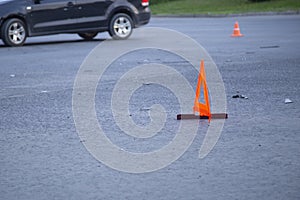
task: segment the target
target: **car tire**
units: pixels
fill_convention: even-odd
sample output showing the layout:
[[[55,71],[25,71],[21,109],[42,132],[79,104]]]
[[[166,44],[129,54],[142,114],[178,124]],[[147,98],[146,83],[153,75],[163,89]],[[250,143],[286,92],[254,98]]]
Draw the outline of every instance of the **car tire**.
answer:
[[[27,37],[27,28],[25,24],[22,20],[15,18],[11,18],[13,19],[9,19],[4,22],[1,31],[1,37],[4,43],[9,46],[22,46],[24,43]]]
[[[98,32],[87,32],[85,33],[78,33],[79,36],[85,40],[91,40],[97,36]]]
[[[110,36],[114,39],[119,40],[127,39],[132,34],[133,28],[133,22],[130,16],[124,13],[119,13],[115,15],[114,15],[111,20],[109,24],[109,32]]]

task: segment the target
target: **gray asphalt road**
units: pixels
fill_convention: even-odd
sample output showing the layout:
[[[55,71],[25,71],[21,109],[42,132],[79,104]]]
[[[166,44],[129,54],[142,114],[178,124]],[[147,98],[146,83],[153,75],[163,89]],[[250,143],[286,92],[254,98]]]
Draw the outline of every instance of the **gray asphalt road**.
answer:
[[[7,48],[0,44],[0,199],[161,199],[300,199],[300,126],[299,122],[300,76],[300,16],[295,16],[268,16],[225,18],[153,18],[149,26],[170,28],[184,33],[199,42],[210,54],[219,68],[226,88],[229,118],[226,122],[220,139],[208,156],[203,159],[198,158],[199,147],[203,140],[208,122],[201,122],[197,137],[186,153],[179,159],[167,167],[156,172],[141,174],[133,174],[116,171],[99,162],[86,150],[76,132],[72,114],[72,97],[73,85],[77,71],[89,52],[108,36],[101,33],[95,41],[87,42],[82,41],[75,35],[61,35],[30,38],[24,47],[16,48]],[[139,91],[132,99],[133,120],[142,125],[148,122],[146,109],[153,103],[162,103],[174,114],[179,110],[173,95],[165,96],[168,90],[153,88]],[[158,136],[150,141],[142,140],[137,145],[132,142],[122,143],[122,132],[104,118],[106,131],[111,140],[129,150],[136,151],[150,151],[166,144],[167,139],[172,139],[174,126],[178,122],[174,119],[164,131],[167,137]],[[125,69],[128,63],[137,62],[148,62],[151,58],[177,68],[183,63],[170,55],[166,55],[160,52],[153,52],[150,57],[147,53],[141,52],[116,64]],[[113,83],[118,79],[120,71],[117,67],[113,67],[108,77],[107,84],[102,90],[110,90]],[[97,114],[109,109],[109,98],[100,96],[96,102]],[[230,38],[237,19],[244,37],[240,38]],[[192,68],[187,68],[186,75],[191,82],[196,83]],[[249,99],[232,99],[238,90],[240,94],[246,95]],[[294,102],[290,104],[283,103],[287,97]]]

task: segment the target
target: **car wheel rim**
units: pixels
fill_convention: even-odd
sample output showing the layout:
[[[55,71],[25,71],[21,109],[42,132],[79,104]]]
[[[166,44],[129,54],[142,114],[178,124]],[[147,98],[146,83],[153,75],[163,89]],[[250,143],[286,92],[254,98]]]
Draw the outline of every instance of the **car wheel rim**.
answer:
[[[15,22],[16,23],[12,23],[9,27],[9,33],[8,33],[10,41],[14,43],[15,44],[21,44],[24,40],[26,36],[25,28],[24,27],[21,23]]]
[[[131,23],[129,19],[125,17],[120,17],[116,19],[114,23],[114,31],[118,37],[124,38],[128,36],[129,35],[130,35],[132,27],[131,28]]]

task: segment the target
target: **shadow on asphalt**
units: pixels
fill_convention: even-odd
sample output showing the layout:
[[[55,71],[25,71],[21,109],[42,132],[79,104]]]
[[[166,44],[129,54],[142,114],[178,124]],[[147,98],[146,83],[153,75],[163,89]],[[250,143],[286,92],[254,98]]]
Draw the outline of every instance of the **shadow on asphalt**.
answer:
[[[61,44],[72,43],[78,43],[95,42],[101,42],[107,40],[105,39],[99,39],[87,40],[78,39],[74,40],[65,40],[51,41],[35,42],[28,42],[23,45],[24,46],[30,46],[47,45]],[[9,47],[9,46],[2,44],[0,44],[0,48],[5,48]]]

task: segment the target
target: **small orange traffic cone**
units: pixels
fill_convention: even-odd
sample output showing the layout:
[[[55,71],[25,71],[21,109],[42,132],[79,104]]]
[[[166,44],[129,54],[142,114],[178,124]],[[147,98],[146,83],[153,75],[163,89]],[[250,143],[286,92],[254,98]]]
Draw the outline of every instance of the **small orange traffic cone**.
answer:
[[[196,90],[196,94],[193,108],[194,114],[199,113],[200,116],[205,117],[203,116],[208,117],[209,120],[211,117],[210,106],[208,92],[207,84],[206,80],[206,76],[204,66],[204,62],[202,59],[201,61],[200,71],[198,77],[198,81]],[[202,88],[203,90],[204,102],[201,102],[200,99],[200,95]]]
[[[244,35],[242,34],[241,34],[238,22],[236,21],[234,26],[233,35],[232,33],[231,37],[240,37]]]

